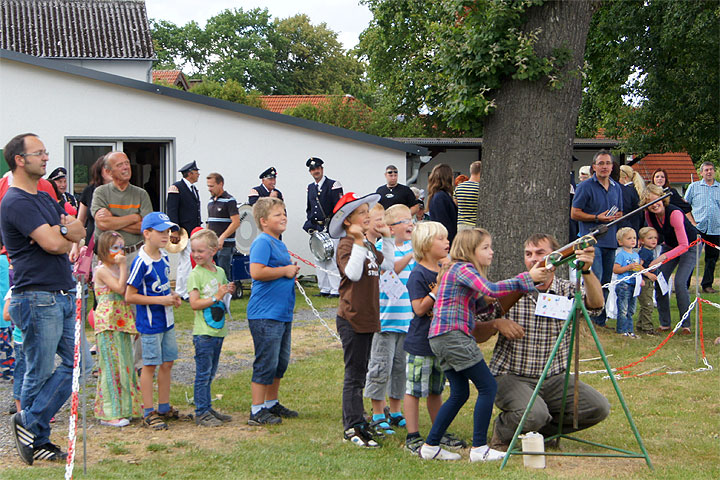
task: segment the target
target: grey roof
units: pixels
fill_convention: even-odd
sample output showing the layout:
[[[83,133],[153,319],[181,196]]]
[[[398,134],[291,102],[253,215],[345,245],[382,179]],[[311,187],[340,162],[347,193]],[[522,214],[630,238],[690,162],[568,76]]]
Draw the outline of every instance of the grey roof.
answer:
[[[389,139],[292,116],[277,113],[262,109],[192,93],[163,86],[72,65],[67,62],[59,62],[27,55],[0,48],[0,58],[59,72],[99,81],[136,90],[233,112],[254,117],[307,129],[412,154],[421,155],[428,155],[429,149],[408,143],[402,143]]]
[[[150,34],[144,0],[0,0],[0,48],[41,57],[99,59],[154,59],[155,55]]]

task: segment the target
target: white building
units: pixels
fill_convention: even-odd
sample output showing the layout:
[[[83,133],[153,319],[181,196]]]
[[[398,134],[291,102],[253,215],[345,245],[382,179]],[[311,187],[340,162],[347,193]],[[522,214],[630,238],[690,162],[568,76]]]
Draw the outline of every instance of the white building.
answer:
[[[403,179],[407,164],[419,163],[419,156],[428,154],[424,148],[225,101],[168,88],[141,81],[0,49],[0,146],[18,133],[35,132],[43,140],[50,154],[49,172],[57,166],[68,168],[70,189],[80,192],[87,182],[87,168],[101,155],[111,150],[123,150],[130,157],[133,168],[133,183],[145,187],[163,211],[168,186],[181,177],[176,169],[195,159],[201,170],[200,193],[204,206],[210,197],[204,185],[204,175],[219,171],[225,178],[225,189],[241,202],[247,201],[248,189],[259,184],[258,175],[270,165],[278,170],[277,187],[286,198],[289,220],[285,241],[291,251],[312,260],[308,247],[308,235],[300,228],[305,220],[306,186],[311,180],[304,162],[311,156],[324,158],[326,175],[342,182],[346,192],[353,191],[360,195],[371,192],[384,183],[384,169],[387,164],[396,164]]]

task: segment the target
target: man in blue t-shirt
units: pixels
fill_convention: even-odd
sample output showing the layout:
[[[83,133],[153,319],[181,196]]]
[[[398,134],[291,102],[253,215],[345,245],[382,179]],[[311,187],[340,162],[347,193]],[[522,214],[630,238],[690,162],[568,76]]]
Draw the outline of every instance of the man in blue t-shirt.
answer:
[[[66,214],[48,194],[37,190],[38,180],[45,175],[49,156],[42,141],[34,133],[15,136],[4,148],[4,157],[14,176],[14,182],[3,199],[0,209],[2,237],[14,269],[14,288],[9,308],[10,316],[23,333],[26,370],[21,397],[22,409],[12,417],[11,428],[20,458],[30,466],[35,459],[62,461],[68,456],[58,446],[50,443],[50,420],[70,396],[73,366],[75,310],[73,300],[67,292],[73,287],[70,262],[67,255],[73,244],[86,236],[82,222]],[[60,365],[55,369],[55,353],[60,357]]]
[[[601,150],[594,155],[593,163],[594,175],[577,186],[571,207],[571,218],[579,222],[579,237],[585,235],[594,230],[603,223],[609,223],[623,216],[623,199],[621,186],[610,178],[613,166],[613,159],[611,153],[606,150]],[[617,247],[616,237],[617,227],[611,227],[605,235],[599,238],[595,250],[596,254],[592,268],[593,272],[600,280],[602,285],[609,283],[612,278],[614,258]],[[592,319],[598,326],[605,326],[606,315],[604,309],[601,314]],[[608,295],[608,291],[604,289],[605,299]]]

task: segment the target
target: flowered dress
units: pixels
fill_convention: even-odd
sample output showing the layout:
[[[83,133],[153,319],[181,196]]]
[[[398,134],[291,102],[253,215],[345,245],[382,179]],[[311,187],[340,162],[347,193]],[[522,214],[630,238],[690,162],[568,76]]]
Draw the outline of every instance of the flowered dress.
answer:
[[[94,327],[97,346],[99,371],[94,411],[97,418],[107,420],[140,416],[141,412],[140,406],[141,400],[138,384],[138,379],[133,364],[133,353],[132,344],[133,336],[137,333],[133,308],[126,303],[123,296],[112,291],[109,287],[96,285],[94,289],[97,306],[94,313],[95,323]],[[100,262],[95,270],[106,267]],[[108,269],[112,275],[117,276],[112,270]]]

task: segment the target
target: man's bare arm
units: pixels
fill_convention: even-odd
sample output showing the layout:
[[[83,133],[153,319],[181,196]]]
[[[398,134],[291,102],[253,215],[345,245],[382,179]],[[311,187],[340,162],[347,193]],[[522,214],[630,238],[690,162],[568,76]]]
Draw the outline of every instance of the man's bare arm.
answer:
[[[140,227],[142,220],[141,216],[138,214],[133,214],[125,216],[113,216],[111,212],[106,208],[100,208],[95,215],[95,221],[98,227],[103,231],[112,230],[123,230],[136,225],[137,231],[133,231],[125,230],[130,233],[140,233]]]

